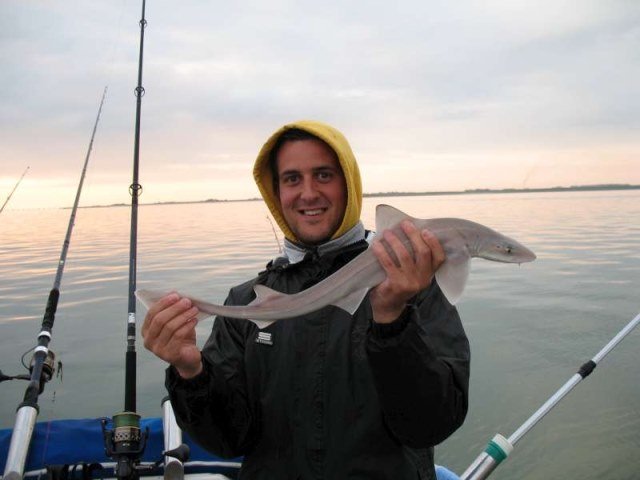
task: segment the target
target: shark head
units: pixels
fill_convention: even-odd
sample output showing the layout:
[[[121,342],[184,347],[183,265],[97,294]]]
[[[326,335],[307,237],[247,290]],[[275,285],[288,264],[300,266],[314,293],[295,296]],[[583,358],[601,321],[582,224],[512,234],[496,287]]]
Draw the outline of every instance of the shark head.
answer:
[[[536,255],[529,249],[517,241],[499,234],[488,236],[485,240],[478,253],[478,256],[488,260],[506,263],[516,263],[518,264],[530,262],[536,259]]]

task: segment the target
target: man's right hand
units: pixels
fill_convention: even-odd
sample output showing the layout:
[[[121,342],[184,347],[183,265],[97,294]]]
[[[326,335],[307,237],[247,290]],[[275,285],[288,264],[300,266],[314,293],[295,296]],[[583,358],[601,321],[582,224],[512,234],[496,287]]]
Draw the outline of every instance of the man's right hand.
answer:
[[[196,344],[197,307],[193,306],[190,300],[175,293],[171,293],[153,304],[146,315],[141,332],[144,339],[144,346],[160,358],[171,364],[183,378],[192,378],[199,374],[203,369],[201,353]]]

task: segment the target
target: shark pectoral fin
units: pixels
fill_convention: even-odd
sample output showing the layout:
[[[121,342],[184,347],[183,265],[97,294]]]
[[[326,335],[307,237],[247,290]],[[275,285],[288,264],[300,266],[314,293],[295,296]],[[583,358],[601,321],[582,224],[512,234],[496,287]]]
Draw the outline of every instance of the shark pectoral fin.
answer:
[[[385,204],[380,204],[376,206],[376,232],[381,233],[385,230],[390,229],[406,219],[412,219],[412,217],[393,207]]]
[[[364,288],[366,289],[357,290],[344,297],[341,298],[332,304],[346,311],[352,315],[357,309],[368,292],[369,288]]]
[[[469,275],[470,267],[470,257],[465,255],[461,255],[454,258],[448,258],[435,273],[435,277],[437,282],[448,301],[453,305],[457,303],[463,292]]]

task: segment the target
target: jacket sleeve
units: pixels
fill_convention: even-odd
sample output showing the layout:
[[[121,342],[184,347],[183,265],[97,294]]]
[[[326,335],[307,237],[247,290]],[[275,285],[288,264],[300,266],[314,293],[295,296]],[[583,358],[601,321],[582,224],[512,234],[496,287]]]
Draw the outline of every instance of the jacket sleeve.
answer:
[[[446,299],[434,280],[429,289],[421,292],[398,320],[388,325],[372,324],[367,343],[368,356],[376,387],[387,425],[401,443],[412,448],[422,448],[436,445],[444,440],[463,424],[468,407],[469,363],[470,359],[469,344],[456,309]]]
[[[170,397],[178,425],[203,447],[217,455],[226,458],[231,458],[243,455],[256,436],[258,409],[250,403],[247,388],[244,364],[244,341],[253,325],[249,322],[239,322],[219,316],[215,321],[210,337],[202,350],[204,370],[197,377],[188,380],[182,379],[171,366],[167,370],[165,385]]]

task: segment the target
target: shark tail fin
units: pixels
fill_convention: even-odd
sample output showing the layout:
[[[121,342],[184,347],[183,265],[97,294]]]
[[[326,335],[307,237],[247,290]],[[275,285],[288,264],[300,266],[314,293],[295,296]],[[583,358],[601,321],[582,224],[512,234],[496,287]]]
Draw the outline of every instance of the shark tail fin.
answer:
[[[469,275],[470,267],[470,257],[466,255],[460,255],[455,258],[447,258],[446,260],[435,273],[436,280],[440,288],[451,305],[455,305],[462,295]]]
[[[160,290],[138,289],[134,292],[136,297],[144,306],[148,310],[152,305],[163,297],[173,292],[177,293],[182,296],[183,295],[173,290],[164,291]],[[199,322],[213,315],[210,313],[206,313],[206,306],[203,310],[202,306],[203,302],[199,300],[189,296],[194,305],[200,309],[196,317]]]
[[[169,292],[163,292],[144,289],[136,289],[135,294],[136,298],[143,304],[146,309],[149,309],[153,303]]]

